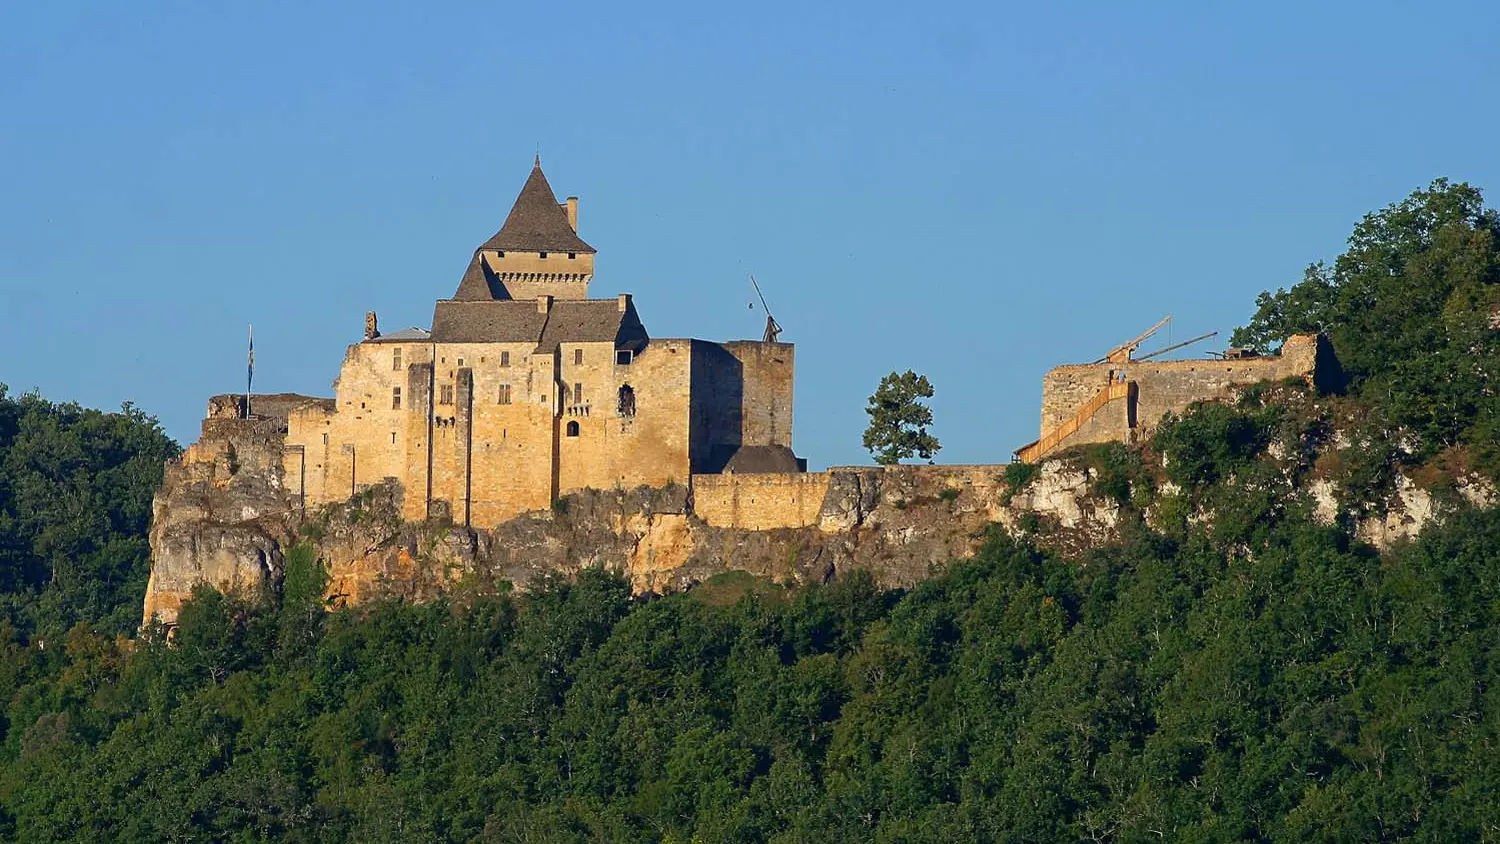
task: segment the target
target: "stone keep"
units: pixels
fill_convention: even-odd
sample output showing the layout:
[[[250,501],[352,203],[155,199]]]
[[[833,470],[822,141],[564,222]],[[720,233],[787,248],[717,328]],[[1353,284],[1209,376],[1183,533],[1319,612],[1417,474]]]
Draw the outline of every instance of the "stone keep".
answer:
[[[371,314],[363,341],[348,347],[331,400],[309,401],[287,412],[284,467],[288,487],[307,507],[339,501],[391,478],[403,489],[402,515],[413,520],[445,516],[462,525],[493,526],[525,511],[541,510],[572,491],[686,484],[692,474],[735,472],[798,472],[804,465],[791,451],[794,351],[792,344],[651,338],[630,295],[589,299],[596,250],[577,235],[577,198],[559,203],[537,161],[501,229],[476,249],[452,298],[437,301],[430,330],[412,329],[381,335]]]

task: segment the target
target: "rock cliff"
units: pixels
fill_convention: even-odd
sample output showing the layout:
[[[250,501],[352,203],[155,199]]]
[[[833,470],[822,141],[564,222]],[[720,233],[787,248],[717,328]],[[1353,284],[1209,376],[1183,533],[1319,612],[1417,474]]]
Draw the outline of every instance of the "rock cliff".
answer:
[[[551,510],[526,514],[486,531],[441,522],[411,523],[400,520],[402,491],[394,482],[367,489],[346,502],[305,513],[283,479],[281,436],[275,422],[211,418],[204,423],[203,438],[170,466],[156,501],[152,534],[153,568],[143,613],[170,621],[197,583],[229,592],[277,588],[285,552],[296,541],[311,544],[330,575],[329,598],[350,604],[386,594],[420,601],[460,581],[509,582],[521,588],[546,573],[570,574],[589,566],[621,572],[639,592],[679,590],[728,571],[742,571],[784,582],[821,581],[855,570],[868,570],[885,586],[911,586],[948,560],[973,554],[990,529],[1001,529],[1071,553],[1109,543],[1131,520],[1162,528],[1170,512],[1195,524],[1214,520],[1212,506],[1158,477],[1101,480],[1087,453],[1064,454],[1033,467],[981,466],[845,467],[809,475],[698,476],[693,486],[584,492],[563,497]],[[1412,537],[1459,506],[1492,506],[1496,491],[1478,477],[1461,473],[1421,478],[1400,473],[1383,501],[1356,503],[1333,481],[1314,469],[1320,454],[1305,442],[1276,442],[1261,457],[1275,468],[1272,494],[1327,524],[1344,523],[1355,537],[1380,549]],[[1335,434],[1318,448],[1334,456],[1350,445]]]

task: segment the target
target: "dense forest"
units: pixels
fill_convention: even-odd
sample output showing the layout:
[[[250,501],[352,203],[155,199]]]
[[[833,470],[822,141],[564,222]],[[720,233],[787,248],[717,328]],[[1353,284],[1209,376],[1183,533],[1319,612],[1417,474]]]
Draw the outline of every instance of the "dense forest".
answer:
[[[1268,459],[1272,442],[1324,442],[1329,417],[1298,412],[1293,387],[1271,384],[1234,404],[1205,405],[1168,422],[1144,448],[1096,448],[1077,456],[1096,468],[1096,491],[1124,505],[1119,542],[1068,556],[996,532],[975,559],[955,561],[913,590],[882,590],[857,573],[828,584],[791,587],[729,573],[681,594],[632,598],[625,581],[604,571],[538,582],[519,595],[502,585],[469,583],[424,606],[387,601],[331,611],[323,602],[324,572],[308,547],[294,548],[274,594],[228,598],[205,588],[184,607],[175,633],[133,629],[144,580],[151,491],[175,446],[138,410],[109,415],[0,392],[0,838],[34,841],[202,840],[591,842],[1500,840],[1500,705],[1491,694],[1500,670],[1500,511],[1465,508],[1382,556],[1275,491],[1287,462]],[[1497,405],[1488,377],[1499,362],[1500,222],[1471,186],[1438,182],[1360,223],[1345,253],[1289,289],[1266,294],[1235,342],[1268,348],[1288,331],[1323,330],[1335,338],[1346,372],[1345,394],[1329,400],[1353,426],[1339,460],[1304,466],[1375,502],[1399,472],[1495,474]],[[1174,511],[1157,494],[1168,481],[1179,489]]]

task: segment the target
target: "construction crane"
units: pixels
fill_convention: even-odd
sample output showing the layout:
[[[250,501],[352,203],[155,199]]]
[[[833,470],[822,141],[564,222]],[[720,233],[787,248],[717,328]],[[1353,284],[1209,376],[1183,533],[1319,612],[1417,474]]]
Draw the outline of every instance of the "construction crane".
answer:
[[[1133,354],[1140,344],[1150,337],[1173,319],[1170,313],[1144,333],[1129,341],[1114,348],[1102,358],[1092,362],[1096,364],[1106,362],[1120,364],[1131,362]]]
[[[763,338],[764,343],[775,343],[783,329],[772,315],[757,281],[752,273],[749,278],[766,313],[766,326]]]
[[[1215,331],[1154,351],[1133,359],[1135,361],[1144,361],[1193,344],[1215,336],[1219,333]]]

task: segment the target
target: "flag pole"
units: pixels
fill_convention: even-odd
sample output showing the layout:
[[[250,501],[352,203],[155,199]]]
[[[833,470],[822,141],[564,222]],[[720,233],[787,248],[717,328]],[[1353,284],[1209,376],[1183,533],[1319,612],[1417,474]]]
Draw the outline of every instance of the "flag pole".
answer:
[[[251,401],[252,387],[253,381],[254,359],[253,324],[249,324],[249,340],[248,357],[246,398],[245,405],[245,415],[246,419],[250,419],[252,414]]]

